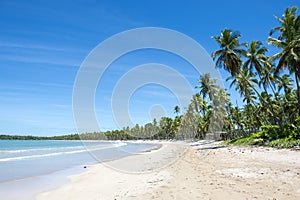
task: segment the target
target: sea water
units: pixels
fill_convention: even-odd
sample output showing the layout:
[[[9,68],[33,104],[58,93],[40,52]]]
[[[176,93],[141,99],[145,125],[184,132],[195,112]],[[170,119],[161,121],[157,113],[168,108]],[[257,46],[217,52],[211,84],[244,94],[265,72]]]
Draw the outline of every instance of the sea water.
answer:
[[[144,151],[158,147],[154,144],[136,143],[125,142],[93,141],[74,141],[52,140],[0,140],[0,192],[5,199],[32,199],[36,193],[54,188],[67,181],[66,176],[69,175],[82,172],[85,166],[96,163],[117,159]],[[20,196],[19,192],[21,192],[23,196]]]

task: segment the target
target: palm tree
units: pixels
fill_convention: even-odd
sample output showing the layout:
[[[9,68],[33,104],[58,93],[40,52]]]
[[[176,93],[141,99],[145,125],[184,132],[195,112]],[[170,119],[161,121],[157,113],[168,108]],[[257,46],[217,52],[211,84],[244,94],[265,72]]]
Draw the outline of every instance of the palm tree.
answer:
[[[213,130],[214,134],[216,132],[220,132],[223,130],[224,122],[226,118],[226,105],[228,104],[229,100],[229,96],[225,89],[221,88],[222,89],[219,89],[213,101],[212,113],[210,125],[210,130]]]
[[[267,90],[268,87],[271,88],[272,91],[276,99],[276,97],[275,84],[279,82],[279,77],[275,74],[275,70],[272,62],[271,59],[267,58],[263,62],[263,68],[261,72],[260,78],[259,85],[262,86],[265,92],[268,93]]]
[[[231,120],[236,127],[237,125],[238,131],[238,135],[232,136],[233,137],[238,137],[240,136],[239,132],[242,132],[243,137],[244,136],[248,135],[247,134],[244,129],[244,125],[242,121],[242,113],[239,107],[238,106],[237,104],[236,107],[233,107],[232,104],[229,108],[229,113],[231,117]]]
[[[200,88],[199,94],[202,95],[204,101],[206,99],[207,95],[212,102],[214,95],[215,95],[217,91],[217,87],[216,83],[217,79],[211,79],[210,74],[211,73],[206,73],[202,75],[201,74],[199,81],[199,85],[194,88]]]
[[[292,83],[293,81],[291,77],[290,79],[290,76],[286,74],[285,74],[278,80],[280,80],[278,86],[278,92],[279,92],[283,89],[284,89],[284,93],[291,93],[293,84]]]
[[[286,93],[282,96],[283,106],[285,113],[288,117],[289,122],[292,123],[293,123],[295,118],[296,118],[297,110],[297,98],[296,91],[294,91],[290,93]]]
[[[244,69],[249,69],[250,73],[253,73],[254,67],[260,79],[259,80],[259,86],[262,87],[267,96],[267,101],[270,102],[271,100],[267,88],[270,87],[277,101],[278,99],[275,90],[275,84],[277,80],[276,76],[272,75],[274,74],[273,62],[264,54],[269,50],[265,47],[264,47],[260,41],[253,41],[249,44],[247,44],[248,48],[247,52],[244,56],[248,59],[243,64]],[[270,106],[274,106],[271,103]]]
[[[281,110],[282,113],[279,115],[277,115],[279,119],[280,118],[283,119],[284,122],[286,122],[286,116],[283,107],[282,103],[279,98],[278,95],[275,90],[276,90],[276,83],[279,83],[279,77],[275,74],[275,69],[274,69],[272,61],[268,58],[267,59],[263,61],[264,65],[263,69],[262,69],[260,77],[259,86],[263,86],[262,87],[266,95],[266,100],[268,101],[270,106],[272,110],[275,110],[276,104],[278,104],[278,106]],[[269,95],[267,88],[271,88],[272,91],[276,101],[276,103],[272,102],[271,95]]]
[[[269,50],[265,47],[264,47],[260,41],[253,41],[249,44],[247,44],[248,47],[247,52],[245,55],[246,60],[243,65],[243,69],[248,69],[252,74],[254,69],[255,69],[259,77],[259,82],[258,82],[260,87],[262,86],[265,93],[267,94],[268,98],[267,100],[270,102],[270,100],[267,88],[270,87],[274,94],[275,98],[277,98],[275,90],[275,82],[277,82],[276,76],[273,76],[273,74],[274,70],[272,61],[264,54]]]
[[[240,94],[244,96],[247,101],[247,103],[254,102],[255,98],[253,91],[254,91],[259,98],[262,104],[270,109],[274,122],[280,126],[281,129],[283,127],[282,124],[282,123],[277,117],[273,108],[272,104],[268,102],[268,99],[263,98],[261,94],[257,89],[253,83],[258,84],[258,82],[256,78],[255,79],[254,74],[250,73],[249,70],[242,70],[234,77],[230,77],[226,80],[234,78],[233,79],[233,83],[232,81],[231,86],[235,84],[236,84],[236,88],[240,93]]]
[[[262,71],[263,67],[263,63],[267,58],[265,55],[265,53],[269,50],[265,47],[261,45],[263,44],[259,41],[253,41],[249,44],[247,44],[248,47],[246,55],[245,53],[245,58],[248,59],[244,62],[243,67],[245,69],[249,69],[252,74],[254,67],[257,72],[259,76],[260,75]]]
[[[257,107],[251,104],[248,104],[244,106],[244,108],[243,112],[245,117],[244,121],[245,121],[246,126],[250,132],[255,132],[256,128],[256,120],[255,116],[258,115],[254,112],[256,111],[255,108]]]
[[[279,59],[277,66],[276,71],[277,72],[283,69],[288,68],[290,72],[295,74],[295,78],[297,90],[298,106],[297,104],[298,110],[298,115],[300,115],[300,87],[299,83],[300,75],[300,16],[296,16],[297,7],[286,8],[284,15],[280,18],[276,17],[280,24],[280,26],[272,29],[269,36],[268,43],[280,48],[282,51],[272,56],[273,60]],[[275,31],[280,35],[276,38],[271,37]]]
[[[244,45],[239,42],[240,35],[241,36],[239,32],[234,31],[227,29],[226,29],[221,32],[221,36],[217,36],[217,37],[213,36],[212,38],[219,44],[220,48],[220,49],[212,53],[212,58],[215,60],[217,57],[216,63],[216,67],[220,68],[224,68],[226,71],[230,72],[231,75],[234,76],[240,71],[240,69],[242,62],[241,57],[244,53],[245,55],[245,50],[241,49],[240,47]]]
[[[249,104],[254,103],[254,102],[256,98],[255,94],[252,88],[254,87],[253,83],[257,83],[257,79],[255,79],[254,74],[250,73],[250,71],[246,69],[247,70],[242,70],[234,77],[232,76],[226,79],[226,80],[233,79],[233,80],[230,85],[231,88],[234,84],[236,86],[235,88],[240,94],[240,95],[244,97],[243,101],[246,101],[248,105]]]
[[[188,107],[185,113],[182,117],[181,122],[179,129],[180,134],[181,132],[181,136],[183,139],[187,139],[189,140],[195,138],[196,134],[197,135],[199,123],[199,116],[196,112],[195,114],[194,104],[192,101],[188,106]]]
[[[175,106],[174,109],[174,113],[178,116],[180,112],[180,107],[179,106]]]

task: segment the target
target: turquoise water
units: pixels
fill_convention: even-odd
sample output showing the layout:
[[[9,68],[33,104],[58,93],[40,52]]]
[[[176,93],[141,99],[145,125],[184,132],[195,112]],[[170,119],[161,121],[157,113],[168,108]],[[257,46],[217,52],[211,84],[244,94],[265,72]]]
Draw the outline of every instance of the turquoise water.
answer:
[[[126,143],[122,142],[97,142],[93,141],[89,142],[75,141],[65,141],[43,140],[39,141],[33,140],[0,140],[0,183],[10,181],[45,175],[59,171],[80,166],[83,166],[95,163],[119,158],[140,152],[155,147],[155,145],[151,144]]]
[[[68,181],[67,176],[85,171],[84,165],[85,166],[89,167],[89,165],[100,162],[117,159],[151,149],[158,146],[154,144],[145,144],[125,142],[108,142],[84,141],[57,141],[15,140],[0,140],[0,199],[11,200],[32,200],[39,193],[53,189],[60,186]]]

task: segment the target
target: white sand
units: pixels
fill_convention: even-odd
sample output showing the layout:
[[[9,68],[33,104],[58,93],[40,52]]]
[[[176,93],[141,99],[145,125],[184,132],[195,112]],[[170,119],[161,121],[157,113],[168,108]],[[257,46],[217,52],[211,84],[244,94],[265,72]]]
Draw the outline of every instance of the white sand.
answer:
[[[216,143],[206,141],[203,141],[192,144],[185,152],[185,146],[180,144],[164,144],[161,149],[139,155],[132,156],[103,164],[94,165],[85,173],[71,177],[71,182],[55,190],[38,195],[36,199],[83,199],[87,200],[92,199],[176,199],[295,199],[300,200],[300,152],[298,151],[267,149],[266,148],[234,147],[221,147]]]
[[[181,143],[175,143],[163,142],[161,148],[140,154],[127,157],[117,160],[94,165],[86,172],[82,174],[71,176],[71,182],[53,191],[43,193],[38,195],[36,199],[76,199],[81,200],[83,199],[90,200],[94,199],[101,200],[123,199],[127,197],[135,197],[143,194],[143,191],[152,190],[161,186],[164,181],[170,178],[170,172],[167,170],[168,166],[174,164],[184,153],[188,145]]]

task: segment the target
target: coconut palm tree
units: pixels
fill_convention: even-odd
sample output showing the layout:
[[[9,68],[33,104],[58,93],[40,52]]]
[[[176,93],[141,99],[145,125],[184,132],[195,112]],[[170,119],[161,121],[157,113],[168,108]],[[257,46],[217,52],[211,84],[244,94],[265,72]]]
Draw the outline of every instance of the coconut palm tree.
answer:
[[[179,106],[175,106],[174,109],[174,113],[178,116],[180,112],[180,107]]]
[[[276,83],[280,82],[278,81],[279,77],[275,74],[275,69],[273,64],[271,60],[272,59],[266,58],[267,59],[263,61],[263,67],[260,76],[259,86],[262,86],[265,92],[268,93],[267,88],[271,88],[272,92],[273,92],[275,99],[276,97]]]
[[[286,94],[282,95],[283,107],[285,111],[285,113],[288,117],[289,122],[292,123],[293,123],[295,118],[296,118],[297,112],[297,97],[295,89],[294,91],[290,93],[284,93]]]
[[[263,105],[269,108],[272,114],[273,119],[276,124],[278,124],[282,129],[282,123],[278,118],[271,103],[268,102],[268,99],[264,98],[255,86],[254,84],[258,85],[258,81],[257,80],[254,76],[254,74],[250,73],[249,70],[242,70],[234,77],[230,77],[226,80],[230,79],[234,79],[233,80],[230,86],[234,85],[235,84],[236,85],[236,89],[240,92],[240,94],[244,96],[246,101],[250,104],[252,102],[254,103],[255,98],[256,98],[253,93],[254,91],[257,96]]]
[[[215,132],[219,132],[223,131],[224,123],[224,122],[226,118],[226,105],[228,104],[229,100],[229,96],[225,89],[221,88],[222,89],[219,89],[213,101],[212,108],[212,113],[210,125],[211,127],[209,128]]]
[[[261,73],[259,82],[259,86],[262,87],[266,95],[266,99],[269,103],[270,106],[272,110],[275,110],[275,107],[279,107],[277,108],[281,109],[281,114],[277,116],[283,120],[285,122],[287,121],[287,117],[286,117],[284,109],[282,103],[279,98],[278,93],[276,93],[276,84],[279,84],[279,76],[275,74],[275,69],[272,62],[268,57],[264,62],[263,60],[264,66]],[[268,92],[267,88],[271,88],[272,91],[276,101],[272,103],[272,97]]]
[[[260,41],[253,41],[249,44],[247,44],[248,48],[246,54],[245,53],[245,58],[248,59],[244,62],[243,67],[245,69],[249,69],[252,74],[254,68],[258,74],[259,75],[260,75],[263,69],[264,62],[267,58],[265,54],[268,50],[266,47],[264,47]]]
[[[246,136],[247,134],[245,130],[244,129],[244,123],[242,122],[242,118],[243,118],[241,110],[237,104],[235,107],[231,106],[229,108],[229,113],[231,117],[231,121],[233,122],[233,126],[237,127],[237,133],[233,133],[235,134],[231,136],[234,137],[232,138],[241,136],[240,133],[241,132],[243,136]]]
[[[215,51],[212,53],[212,57],[215,61],[216,58],[216,67],[220,68],[224,68],[226,71],[230,72],[231,75],[234,76],[240,71],[240,69],[242,62],[241,57],[244,53],[245,55],[245,50],[241,48],[244,44],[239,43],[239,39],[241,35],[239,32],[233,31],[229,29],[226,29],[221,32],[221,36],[217,36],[217,37],[213,36],[212,38],[219,44],[220,48],[219,50]]]
[[[212,101],[214,96],[215,95],[217,91],[217,87],[216,83],[217,79],[211,79],[210,74],[211,73],[206,73],[202,75],[201,74],[199,81],[199,85],[194,88],[200,88],[199,94],[202,95],[203,100],[205,100],[207,96],[209,97],[210,101]]]
[[[254,69],[255,69],[259,77],[259,86],[263,88],[264,92],[265,92],[269,98],[269,96],[267,88],[270,87],[276,99],[275,84],[275,82],[277,82],[276,76],[273,76],[273,74],[274,70],[272,61],[264,54],[269,50],[265,47],[264,47],[260,41],[253,41],[249,44],[247,44],[248,47],[247,52],[245,55],[246,60],[243,65],[243,69],[248,69],[252,74]],[[270,102],[270,98],[266,99]]]
[[[297,7],[286,8],[284,15],[280,18],[276,17],[280,24],[280,26],[272,29],[269,36],[268,43],[280,48],[281,50],[280,52],[272,56],[272,60],[279,60],[276,68],[276,72],[281,70],[287,68],[289,69],[290,73],[294,73],[296,83],[297,91],[298,105],[297,103],[298,111],[298,115],[300,115],[300,87],[299,83],[300,75],[300,16],[296,16]],[[271,37],[276,31],[279,35],[277,38]]]
[[[245,102],[246,100],[247,104],[255,103],[254,102],[256,98],[255,94],[252,88],[254,87],[254,84],[252,83],[257,83],[257,79],[254,76],[254,74],[250,73],[250,71],[246,69],[241,71],[234,77],[232,76],[226,79],[228,81],[229,79],[233,79],[230,85],[231,88],[234,84],[235,85],[235,89],[240,93],[240,95],[244,97],[243,101]]]
[[[279,78],[278,88],[278,92],[279,92],[283,89],[284,89],[284,93],[291,93],[293,85],[292,83],[293,81],[291,77],[289,76],[291,75],[285,74],[283,76]]]

